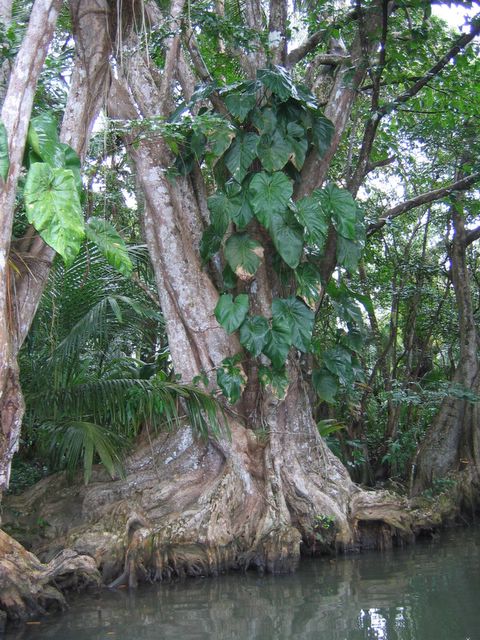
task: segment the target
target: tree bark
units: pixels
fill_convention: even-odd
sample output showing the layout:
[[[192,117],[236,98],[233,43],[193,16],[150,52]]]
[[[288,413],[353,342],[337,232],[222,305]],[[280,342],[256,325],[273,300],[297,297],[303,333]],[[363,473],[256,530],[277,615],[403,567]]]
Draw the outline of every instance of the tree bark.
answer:
[[[30,327],[46,283],[55,252],[31,229],[19,244],[30,259],[20,261],[19,269],[13,273],[3,255],[8,257],[17,179],[21,166],[25,141],[36,84],[55,26],[56,17],[63,2],[37,2],[32,12],[31,21],[14,69],[2,113],[9,135],[11,165],[7,183],[2,191],[0,265],[0,273],[6,286],[1,286],[0,300],[0,415],[2,428],[0,438],[0,496],[8,486],[12,456],[17,451],[24,406],[18,376],[17,355]],[[71,4],[77,53],[60,137],[77,151],[83,161],[94,122],[102,105],[110,72],[108,59],[111,43],[105,28],[107,14],[110,10],[106,0],[101,11],[97,0],[72,0]],[[25,619],[49,608],[63,606],[64,600],[56,585],[61,589],[98,581],[98,573],[91,559],[67,553],[62,562],[45,566],[0,530],[0,609],[5,609],[10,620]],[[80,581],[72,583],[61,575],[63,571],[77,575]]]
[[[444,400],[438,414],[418,452],[416,463],[416,470],[413,488],[416,494],[431,486],[434,482],[450,477],[457,477],[456,489],[460,500],[468,506],[478,507],[480,483],[480,415],[479,404],[468,399],[451,395]],[[458,310],[458,326],[460,349],[459,362],[451,384],[474,394],[480,394],[480,380],[478,354],[479,340],[475,319],[470,286],[470,276],[466,257],[467,235],[463,213],[461,199],[457,199],[456,203],[451,207],[454,235],[451,250],[452,281]]]
[[[21,169],[24,149],[37,81],[52,38],[61,4],[61,0],[37,0],[33,6],[29,26],[12,71],[6,96],[2,108],[1,118],[7,129],[10,165],[5,184],[1,184],[0,201],[0,413],[2,420],[2,429],[0,433],[0,496],[8,486],[12,456],[18,448],[20,429],[23,413],[23,401],[18,380],[16,357],[18,346],[18,339],[14,331],[14,320],[12,300],[13,291],[12,278],[8,261],[17,184]]]

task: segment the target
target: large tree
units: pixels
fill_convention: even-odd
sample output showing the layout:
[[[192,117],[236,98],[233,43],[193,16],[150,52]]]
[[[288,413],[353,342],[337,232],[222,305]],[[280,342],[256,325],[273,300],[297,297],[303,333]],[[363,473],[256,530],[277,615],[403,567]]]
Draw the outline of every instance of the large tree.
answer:
[[[50,540],[43,553],[65,546],[93,556],[106,581],[127,582],[253,566],[273,572],[295,568],[301,548],[308,552],[390,544],[395,537],[412,537],[417,525],[406,504],[385,494],[360,491],[319,435],[312,413],[312,381],[324,396],[346,366],[345,350],[333,349],[321,359],[311,352],[312,334],[332,274],[338,266],[339,280],[356,269],[365,239],[364,214],[354,200],[369,173],[392,162],[375,139],[395,111],[422,93],[469,44],[480,30],[477,18],[466,35],[443,38],[438,46],[428,37],[438,32],[438,24],[429,22],[429,4],[404,10],[390,2],[361,2],[338,10],[327,4],[295,14],[304,21],[305,41],[291,44],[294,17],[287,1],[192,5],[176,0],[164,11],[152,2],[106,2],[71,3],[79,64],[95,66],[83,72],[84,85],[70,92],[81,113],[68,142],[83,155],[91,125],[109,81],[107,110],[130,156],[143,197],[142,220],[166,325],[173,366],[184,382],[202,384],[213,391],[219,388],[230,403],[224,410],[226,429],[222,436],[206,441],[195,439],[189,426],[140,448],[126,461],[127,478],[109,481],[99,474],[90,486],[73,490],[48,478],[24,499],[48,523]],[[18,437],[22,410],[15,363],[18,348],[3,295],[0,316],[4,325],[1,347],[5,352],[1,383],[3,487],[8,483],[8,468]],[[14,139],[17,103],[10,105],[8,92],[2,113],[9,137],[10,167],[4,192],[3,259],[2,283],[6,283],[14,200],[31,104],[22,118],[24,130]],[[458,180],[431,185],[426,192],[384,211],[371,230],[418,206],[471,187],[480,177],[472,172]],[[30,304],[22,304],[16,322],[24,338],[38,302],[38,292]],[[16,61],[19,66],[34,56],[38,75],[43,61],[31,51],[38,46],[27,34]],[[406,41],[414,58],[415,77],[406,77],[397,49]],[[46,30],[49,3],[37,1],[45,53],[53,32]],[[50,249],[37,237],[35,247],[52,257]],[[11,82],[24,78],[14,67]],[[57,496],[52,502],[51,482],[56,482]],[[25,594],[20,591],[12,601],[17,606]],[[13,381],[16,405],[9,400]],[[46,274],[36,280],[43,286]]]

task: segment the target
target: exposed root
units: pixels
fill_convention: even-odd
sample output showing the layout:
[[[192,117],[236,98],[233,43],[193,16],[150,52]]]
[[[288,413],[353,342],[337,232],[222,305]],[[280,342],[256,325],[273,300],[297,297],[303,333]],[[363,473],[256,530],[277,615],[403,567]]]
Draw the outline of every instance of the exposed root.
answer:
[[[64,550],[47,564],[43,564],[31,553],[27,551],[17,542],[0,529],[0,609],[7,613],[9,621],[16,622],[40,615],[52,610],[61,610],[67,606],[62,592],[74,589],[81,589],[91,585],[100,585],[100,576],[92,558],[78,555],[74,550]]]
[[[33,556],[20,547],[31,564],[25,564],[26,582],[2,590],[3,606],[14,611],[12,618],[25,617],[29,612],[64,606],[64,600],[53,584],[61,589],[79,586],[96,566],[102,575],[102,582],[113,588],[186,576],[208,576],[234,569],[244,571],[251,568],[270,573],[290,572],[296,568],[301,553],[317,554],[365,548],[383,549],[413,541],[415,536],[438,526],[451,512],[446,509],[439,521],[437,515],[388,492],[365,492],[352,483],[345,470],[312,429],[298,446],[288,448],[281,435],[271,434],[268,444],[256,442],[255,433],[233,424],[231,441],[208,443],[195,441],[188,427],[171,436],[164,436],[133,454],[127,463],[127,477],[113,481],[97,470],[90,486],[68,485],[62,476],[46,479],[24,495],[8,498],[4,514],[13,513],[16,524],[30,530],[34,520],[44,525],[31,536],[35,552],[51,564],[43,565]],[[83,566],[78,554],[89,555],[91,565]],[[59,549],[73,549],[71,557],[67,552],[57,556]],[[27,600],[34,593],[35,606]]]

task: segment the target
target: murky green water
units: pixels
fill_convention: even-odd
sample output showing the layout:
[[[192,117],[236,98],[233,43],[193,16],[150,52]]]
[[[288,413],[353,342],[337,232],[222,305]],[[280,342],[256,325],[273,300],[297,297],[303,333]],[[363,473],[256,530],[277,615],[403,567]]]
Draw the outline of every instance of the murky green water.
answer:
[[[420,543],[412,547],[382,554],[374,552],[331,560],[305,560],[297,574],[277,577],[233,574],[216,578],[188,580],[174,584],[142,587],[135,594],[122,591],[78,598],[67,613],[7,635],[8,640],[38,640],[42,639],[69,640],[184,640],[251,640],[378,640],[480,640],[480,529],[450,531],[437,541]]]

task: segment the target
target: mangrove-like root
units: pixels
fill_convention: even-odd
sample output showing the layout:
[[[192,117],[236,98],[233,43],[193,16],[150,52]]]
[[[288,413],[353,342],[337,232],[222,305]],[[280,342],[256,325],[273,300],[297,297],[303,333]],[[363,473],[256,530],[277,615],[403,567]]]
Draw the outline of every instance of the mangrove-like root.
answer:
[[[67,606],[62,592],[74,589],[79,590],[89,586],[100,584],[100,575],[92,558],[80,555],[72,550],[65,550],[60,553],[47,564],[42,564],[37,558],[4,532],[0,530],[0,612],[6,613],[6,619],[11,622],[21,622],[54,610],[62,610]]]

